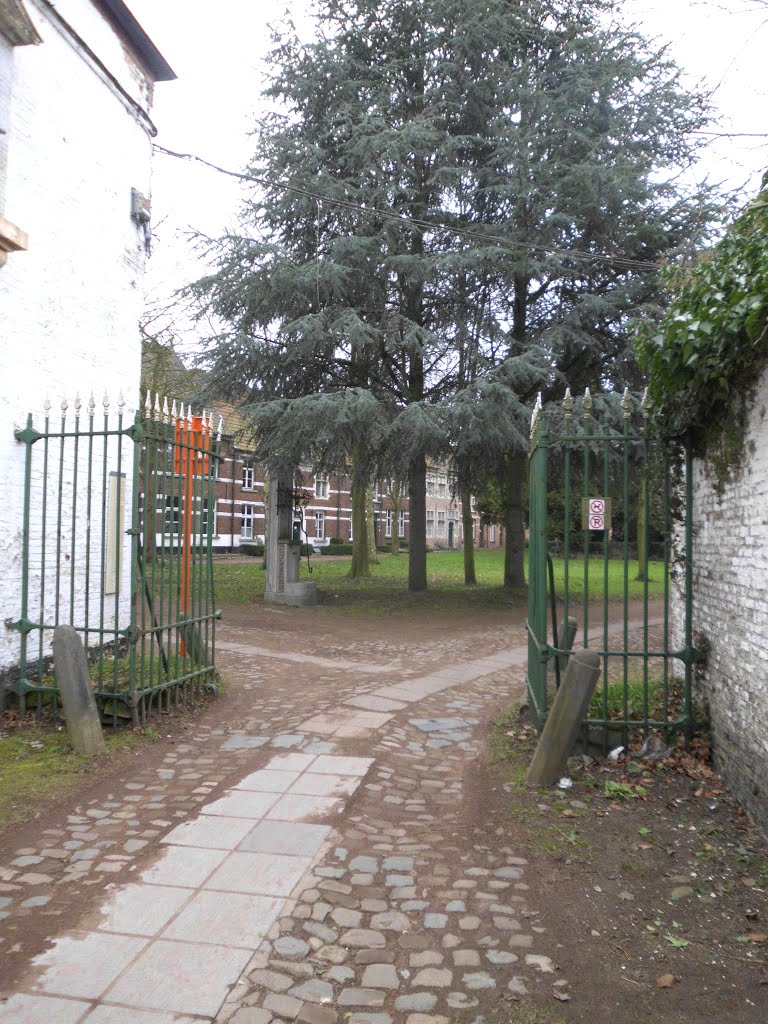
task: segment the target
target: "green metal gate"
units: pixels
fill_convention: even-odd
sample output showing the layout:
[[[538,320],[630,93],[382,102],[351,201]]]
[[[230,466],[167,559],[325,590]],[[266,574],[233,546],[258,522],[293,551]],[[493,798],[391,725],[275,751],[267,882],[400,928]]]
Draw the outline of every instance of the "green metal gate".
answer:
[[[105,718],[115,725],[121,718],[141,723],[153,707],[167,706],[215,681],[215,610],[211,553],[222,420],[215,433],[209,416],[191,416],[191,410],[148,398],[143,411],[126,424],[122,397],[115,417],[106,396],[98,413],[93,396],[84,411],[78,398],[71,410],[66,400],[55,420],[48,405],[39,428],[30,413],[26,427],[14,434],[25,450],[20,610],[19,619],[6,621],[6,628],[19,632],[18,673],[6,688],[17,695],[20,713],[58,707],[58,693],[53,673],[51,646],[54,627],[66,623],[77,629],[86,648],[95,695]]]
[[[537,400],[532,419],[529,465],[529,582],[527,683],[529,706],[538,727],[542,727],[569,654],[577,646],[598,650],[603,668],[584,727],[585,736],[605,748],[627,742],[630,736],[660,730],[666,737],[680,731],[688,740],[693,730],[692,683],[694,659],[691,612],[692,554],[691,499],[691,454],[686,445],[655,438],[650,431],[645,396],[641,404],[625,390],[621,403],[620,426],[612,426],[608,415],[598,422],[589,388],[577,409],[568,389],[560,412],[548,417]],[[569,643],[567,625],[576,618],[576,643]]]

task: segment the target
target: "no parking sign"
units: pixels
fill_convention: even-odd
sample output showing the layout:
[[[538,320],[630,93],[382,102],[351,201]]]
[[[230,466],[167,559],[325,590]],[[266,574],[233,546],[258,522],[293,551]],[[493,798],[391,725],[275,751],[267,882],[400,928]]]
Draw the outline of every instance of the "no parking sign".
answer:
[[[602,531],[606,529],[610,519],[610,499],[602,497],[582,499],[582,514],[583,528],[592,531]]]

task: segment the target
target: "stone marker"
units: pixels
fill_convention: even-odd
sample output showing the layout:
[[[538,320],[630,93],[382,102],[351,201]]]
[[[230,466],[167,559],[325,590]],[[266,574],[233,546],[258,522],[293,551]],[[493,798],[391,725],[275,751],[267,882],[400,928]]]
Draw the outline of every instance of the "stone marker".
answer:
[[[90,756],[103,752],[105,744],[90,678],[85,650],[79,634],[71,625],[59,625],[53,631],[54,673],[60,693],[70,740],[75,752]]]
[[[550,787],[563,773],[589,704],[600,673],[600,657],[595,651],[581,650],[571,656],[563,682],[557,694],[548,716],[526,776],[526,783],[531,786]]]

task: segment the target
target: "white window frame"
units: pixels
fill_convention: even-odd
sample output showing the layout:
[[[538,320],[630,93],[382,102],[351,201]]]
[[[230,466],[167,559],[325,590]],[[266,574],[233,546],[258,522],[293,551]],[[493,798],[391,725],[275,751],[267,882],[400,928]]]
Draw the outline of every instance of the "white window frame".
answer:
[[[254,528],[256,507],[254,503],[242,503],[240,514],[240,537],[244,540],[252,540],[254,536]]]
[[[434,476],[427,475],[426,482],[426,494],[431,496],[435,494],[436,486],[436,482]]]
[[[447,497],[447,477],[441,474],[438,478],[437,487],[438,495],[442,497]]]
[[[435,515],[434,510],[426,510],[426,535],[427,539],[432,539],[434,536],[434,529]]]
[[[253,466],[245,464],[242,467],[242,489],[249,491],[254,490],[255,486],[255,471]]]
[[[315,511],[314,515],[315,525],[315,539],[325,539],[325,511]]]
[[[488,529],[488,544],[495,543],[495,531],[496,529],[495,524],[489,524]]]
[[[314,478],[314,493],[315,497],[323,499],[328,499],[329,495],[329,479],[327,475],[318,474]]]
[[[446,535],[446,515],[445,510],[437,510],[437,525],[436,536],[443,539]]]
[[[402,509],[399,514],[399,520],[398,529],[400,538],[404,538],[405,534],[405,513]]]
[[[386,510],[385,527],[385,538],[391,538],[392,534],[393,516],[393,512],[390,508]]]

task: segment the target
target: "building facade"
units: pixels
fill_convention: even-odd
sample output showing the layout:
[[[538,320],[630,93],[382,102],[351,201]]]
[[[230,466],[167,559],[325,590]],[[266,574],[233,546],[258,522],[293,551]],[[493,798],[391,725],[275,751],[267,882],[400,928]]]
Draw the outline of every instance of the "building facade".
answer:
[[[139,389],[141,350],[138,323],[144,300],[142,282],[149,242],[151,151],[155,130],[150,116],[155,82],[173,79],[173,72],[121,0],[5,0],[0,6],[0,307],[2,314],[0,357],[0,472],[4,481],[5,528],[0,546],[0,571],[5,582],[0,603],[0,619],[18,619],[25,480],[25,446],[14,437],[32,412],[39,427],[46,416],[72,430],[77,396],[82,396],[82,427],[88,418],[88,400],[95,395],[97,421],[102,420],[102,398],[107,391],[114,415],[122,392],[124,421],[131,422]],[[84,536],[87,512],[78,504],[72,522],[58,528],[52,517],[45,528],[35,521],[35,543],[42,548],[69,550],[76,537]],[[39,590],[34,616],[48,615],[61,596],[50,593],[50,573],[45,580],[27,580]],[[15,662],[19,634],[0,629],[0,669]],[[130,494],[131,468],[108,464],[107,487],[115,474],[122,483],[117,492]],[[90,495],[93,508],[103,506],[109,499],[94,480]],[[62,465],[62,490],[72,491],[73,465]],[[75,601],[85,581],[71,580]]]

